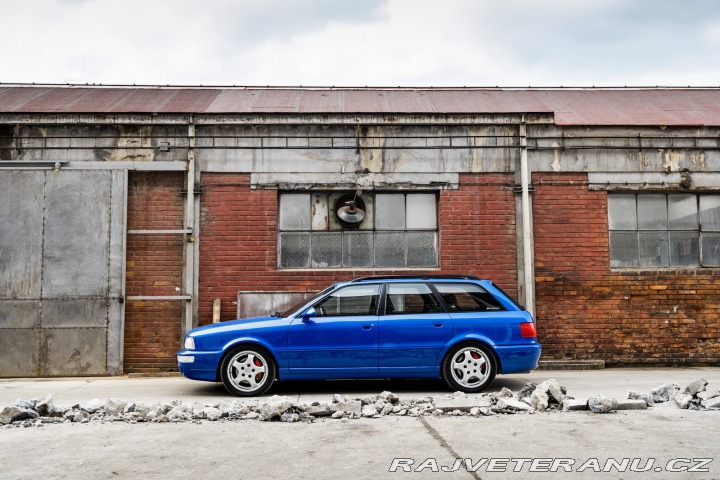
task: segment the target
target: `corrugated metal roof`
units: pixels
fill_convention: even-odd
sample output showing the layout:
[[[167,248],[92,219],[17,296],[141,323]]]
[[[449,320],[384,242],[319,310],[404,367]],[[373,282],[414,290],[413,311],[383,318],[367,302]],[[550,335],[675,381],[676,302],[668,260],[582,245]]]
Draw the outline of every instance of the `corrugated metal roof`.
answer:
[[[720,88],[437,88],[377,88],[227,87],[94,86],[52,85],[0,85],[0,113],[152,113],[239,114],[269,113],[302,114],[326,113],[411,114],[468,114],[553,113],[559,125],[625,125],[720,126]]]

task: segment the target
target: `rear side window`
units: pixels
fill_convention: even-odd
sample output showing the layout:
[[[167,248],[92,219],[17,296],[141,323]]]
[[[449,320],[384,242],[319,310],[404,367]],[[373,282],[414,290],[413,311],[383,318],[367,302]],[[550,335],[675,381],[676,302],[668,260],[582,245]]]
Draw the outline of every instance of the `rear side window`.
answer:
[[[450,312],[465,312],[494,311],[505,310],[501,303],[488,292],[478,285],[472,284],[450,283],[436,283],[435,286],[447,305]]]
[[[424,283],[389,283],[387,287],[386,305],[385,310],[386,315],[390,315],[426,313],[435,313],[440,311],[439,305],[429,286]]]

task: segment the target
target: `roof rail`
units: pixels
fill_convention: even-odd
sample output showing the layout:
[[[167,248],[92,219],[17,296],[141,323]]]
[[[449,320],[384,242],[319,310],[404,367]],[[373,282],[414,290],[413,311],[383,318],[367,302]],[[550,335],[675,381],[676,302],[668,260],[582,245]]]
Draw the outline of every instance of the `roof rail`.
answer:
[[[428,280],[435,279],[456,279],[477,280],[481,279],[473,275],[463,275],[441,274],[438,275],[399,275],[377,276],[373,276],[357,278],[352,280],[351,283],[370,280],[391,280],[414,279]]]

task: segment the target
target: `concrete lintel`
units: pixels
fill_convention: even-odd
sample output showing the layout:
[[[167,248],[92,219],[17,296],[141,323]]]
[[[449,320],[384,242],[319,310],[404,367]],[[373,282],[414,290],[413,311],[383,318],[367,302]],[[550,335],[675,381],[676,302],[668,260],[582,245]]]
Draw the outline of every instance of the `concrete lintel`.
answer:
[[[355,188],[359,187],[366,190],[371,190],[376,188],[409,189],[457,189],[459,185],[459,174],[421,173],[392,173],[382,174],[378,173],[362,174],[349,173],[345,174],[337,173],[253,173],[251,177],[251,188],[309,189],[316,187],[339,189]]]
[[[680,172],[667,173],[659,172],[641,172],[631,173],[627,172],[619,173],[588,173],[588,182],[591,190],[611,190],[620,188],[624,190],[661,189],[678,189],[685,174]],[[692,180],[692,188],[686,190],[690,192],[693,188],[710,189],[717,189],[720,184],[720,173],[690,172],[688,174]]]

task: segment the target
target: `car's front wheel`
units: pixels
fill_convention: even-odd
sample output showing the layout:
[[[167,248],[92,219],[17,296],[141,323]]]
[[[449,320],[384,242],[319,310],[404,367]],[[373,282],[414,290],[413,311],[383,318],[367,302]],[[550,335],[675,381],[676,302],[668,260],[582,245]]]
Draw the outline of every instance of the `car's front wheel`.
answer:
[[[445,381],[452,389],[468,393],[476,393],[482,391],[492,383],[496,375],[497,369],[495,357],[486,346],[478,343],[465,343],[453,347],[447,354],[443,362],[442,370]]]
[[[225,388],[231,393],[238,396],[251,396],[260,395],[265,392],[271,387],[276,375],[276,368],[272,357],[268,351],[263,348],[255,346],[242,346],[235,349],[226,355],[221,365],[220,376]]]

